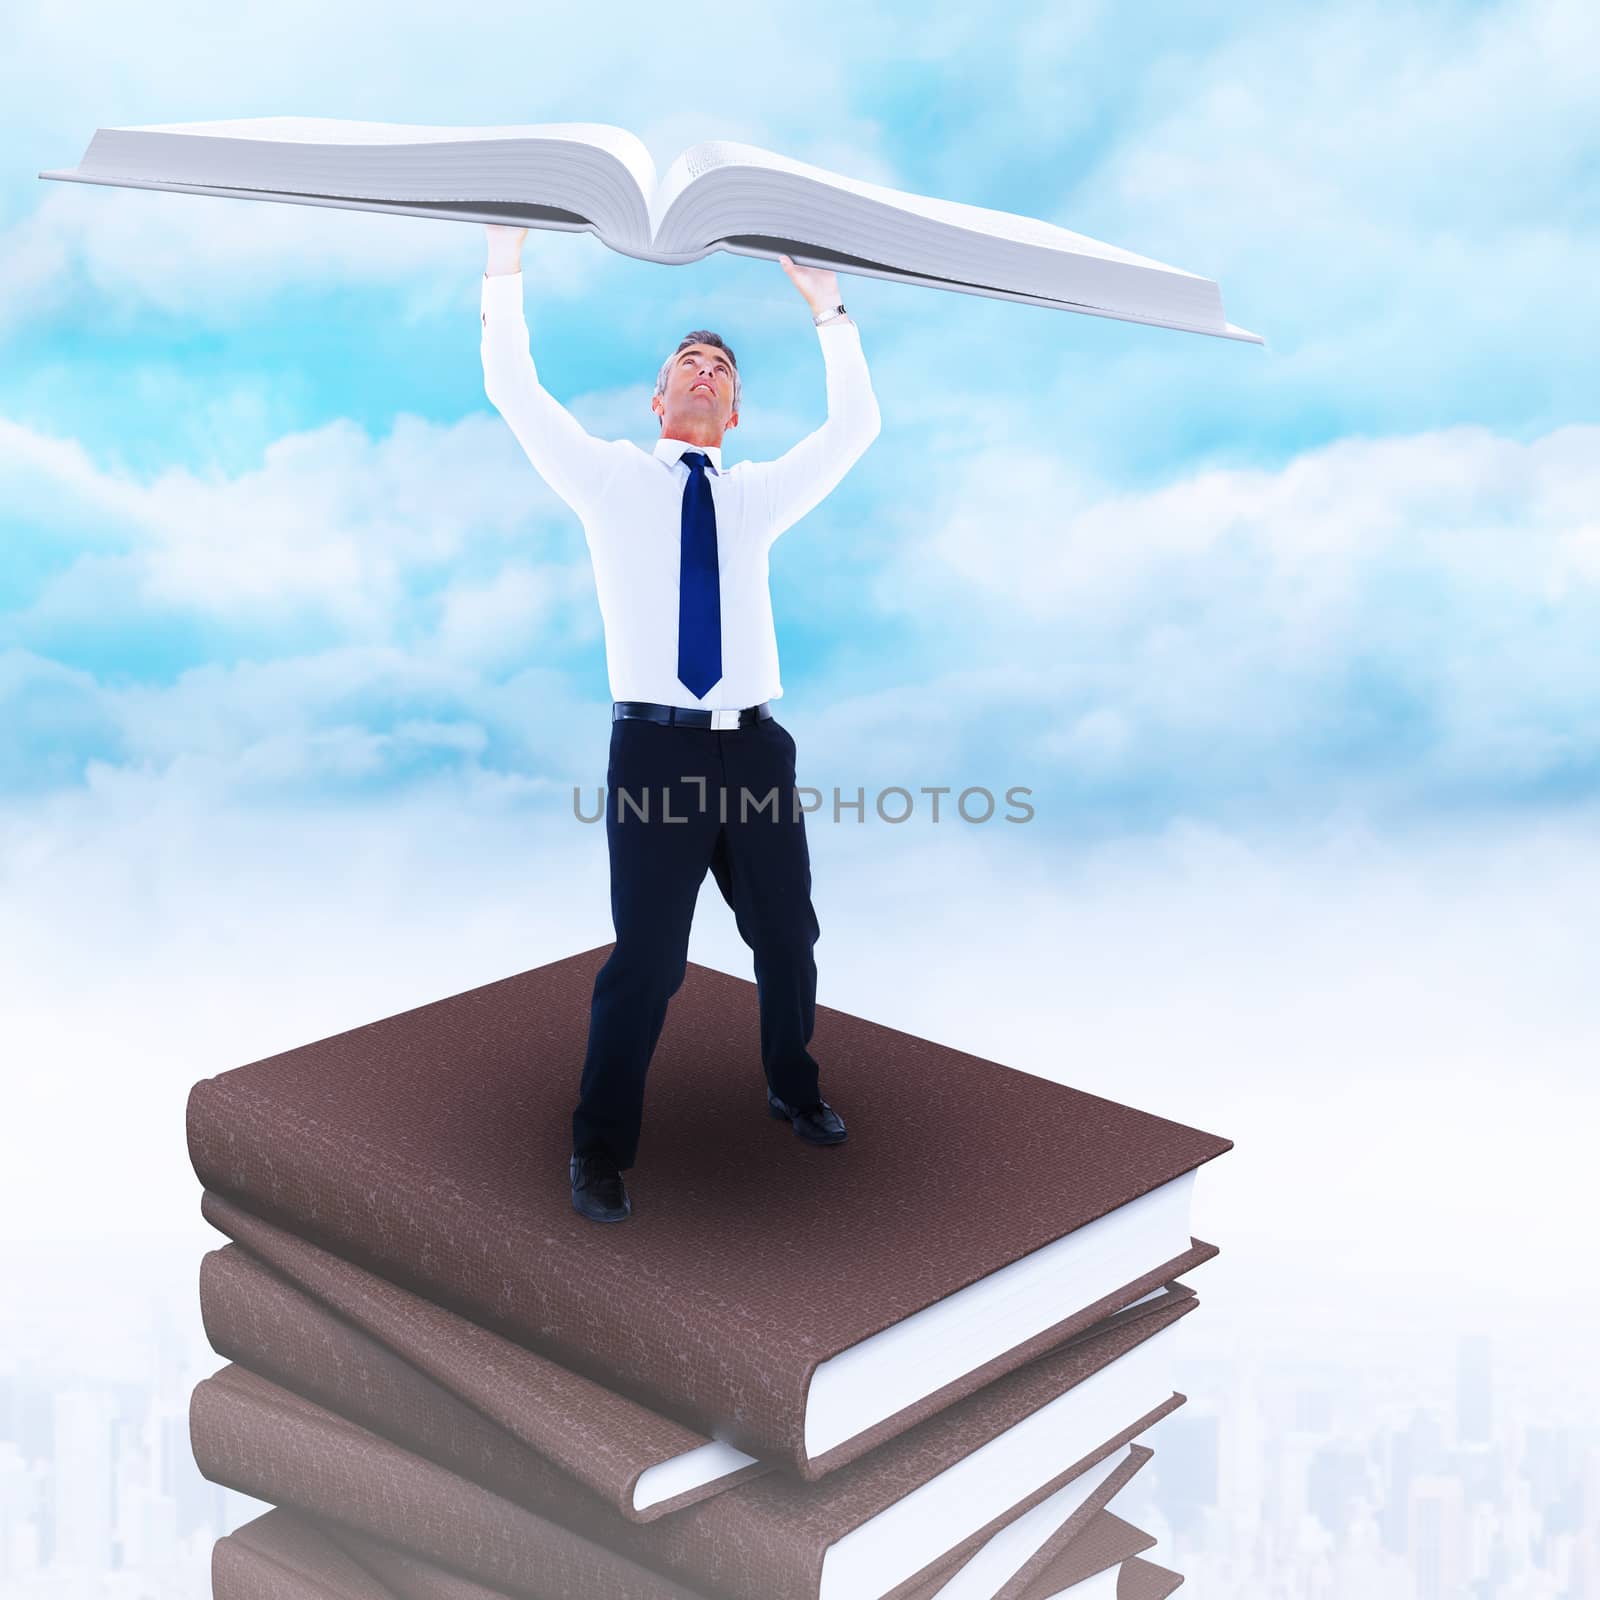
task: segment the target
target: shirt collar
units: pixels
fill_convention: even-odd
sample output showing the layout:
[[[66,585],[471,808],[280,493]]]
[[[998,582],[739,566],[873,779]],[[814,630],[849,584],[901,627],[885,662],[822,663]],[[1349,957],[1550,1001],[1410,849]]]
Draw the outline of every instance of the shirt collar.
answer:
[[[656,442],[652,451],[655,457],[670,464],[676,463],[685,451],[696,451],[704,453],[712,466],[719,475],[722,471],[721,446],[702,445],[670,437],[661,437]]]

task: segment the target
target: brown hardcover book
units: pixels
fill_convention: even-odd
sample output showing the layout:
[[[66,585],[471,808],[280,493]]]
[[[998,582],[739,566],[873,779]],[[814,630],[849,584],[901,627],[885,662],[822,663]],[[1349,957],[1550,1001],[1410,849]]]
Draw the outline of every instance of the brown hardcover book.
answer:
[[[201,1268],[201,1309],[208,1335],[218,1353],[294,1385],[291,1374],[312,1364],[299,1349],[326,1321],[293,1316],[295,1303],[280,1294],[270,1320],[262,1309],[280,1282],[291,1284],[439,1384],[631,1520],[645,1522],[773,1469],[487,1329],[332,1254],[208,1191],[202,1197],[202,1214],[249,1253],[230,1247],[206,1257]]]
[[[1184,1577],[1137,1556],[1122,1564],[1117,1589],[1117,1600],[1163,1600],[1184,1583]],[[1043,1596],[1040,1600],[1054,1600],[1054,1596]],[[1071,1600],[1070,1592],[1063,1600]]]
[[[1116,1308],[1130,1284],[1168,1282],[1197,1245],[1187,1230],[1195,1169],[1232,1146],[1228,1140],[823,1006],[811,1045],[823,1064],[824,1091],[850,1123],[850,1140],[827,1150],[809,1146],[766,1112],[755,985],[692,963],[671,1008],[649,1073],[640,1159],[629,1180],[636,1213],[625,1225],[601,1228],[571,1211],[566,1166],[594,975],[608,945],[205,1079],[189,1094],[188,1149],[202,1183],[229,1199],[699,1432],[812,1479],[854,1460]]]
[[[310,1518],[276,1507],[237,1528],[214,1543],[211,1560],[212,1600],[402,1600],[397,1594],[330,1537],[328,1532]]]
[[[275,1508],[221,1538],[213,1548],[213,1600],[529,1600],[529,1592],[519,1595],[488,1587],[394,1545],[282,1508]],[[1154,1544],[1153,1539],[1108,1511],[1096,1512],[1074,1539],[1051,1538],[1049,1560],[1025,1588],[1005,1587],[992,1600],[1053,1600],[1058,1594],[1073,1600],[1072,1588]],[[590,1581],[573,1593],[585,1600],[674,1600],[689,1593],[669,1580],[650,1578],[653,1588],[629,1590],[627,1573],[612,1573],[602,1552]],[[910,1600],[939,1600],[949,1578],[944,1574],[930,1578]],[[548,1589],[531,1600],[546,1600]]]
[[[196,1386],[191,1404],[191,1437],[201,1473],[240,1491],[395,1542],[495,1587],[528,1587],[535,1569],[574,1559],[573,1539],[598,1545],[716,1596],[804,1600],[863,1595],[904,1597],[944,1559],[968,1560],[1000,1529],[1079,1478],[1085,1504],[1138,1462],[1127,1446],[1183,1400],[1170,1392],[1155,1405],[1140,1397],[1162,1374],[1176,1322],[1196,1304],[1192,1293],[1017,1370],[817,1484],[771,1473],[646,1525],[627,1521],[562,1474],[545,1472],[531,1451],[354,1329],[318,1345],[319,1369],[298,1378],[336,1408],[235,1365]],[[1081,1443],[1086,1428],[1103,1428],[1088,1448]],[[1112,1413],[1132,1422],[1106,1424]]]
[[[941,1579],[936,1590],[937,1600],[1024,1600],[1097,1579],[1094,1589],[1074,1592],[1074,1600],[1113,1600],[1119,1565],[1129,1557],[1154,1545],[1154,1539],[1105,1509],[1076,1523],[1058,1519],[1054,1501],[1045,1501],[1004,1530],[954,1574]]]
[[[328,1321],[295,1314],[296,1301],[280,1292],[285,1281],[340,1318],[373,1338],[631,1519],[645,1522],[773,1469],[692,1430],[324,1250],[208,1191],[202,1197],[202,1214],[242,1248],[218,1251],[201,1265],[201,1309],[211,1343],[218,1353],[297,1388],[296,1374],[315,1368],[299,1351]],[[1106,1331],[1109,1317],[1077,1336]],[[1143,1314],[1136,1302],[1121,1315]],[[275,1303],[269,1318],[262,1301]]]
[[[276,1507],[214,1543],[212,1558],[213,1600],[410,1600],[422,1594],[438,1600],[706,1600],[699,1593],[579,1538],[550,1553],[547,1563],[529,1566],[529,1583],[512,1588],[495,1589],[421,1558],[402,1547],[367,1538],[300,1511]]]
[[[1179,1403],[1170,1388],[1174,1326],[1197,1302],[1182,1284],[1112,1320],[1103,1332],[1039,1358],[817,1484],[773,1473],[647,1525],[630,1522],[569,1475],[379,1343],[231,1245],[206,1258],[202,1292],[208,1330],[222,1352],[260,1375],[401,1447],[417,1459],[445,1468],[525,1508],[692,1583],[711,1582],[721,1553],[751,1552],[750,1561],[792,1574],[821,1570],[833,1546],[854,1535],[834,1569],[895,1574],[886,1589],[956,1548],[975,1549],[996,1529],[1082,1474],[1115,1471],[1114,1452]],[[254,1487],[245,1491],[281,1501],[285,1496]]]
[[[1059,1533],[1043,1542],[1031,1557],[1015,1570],[1011,1578],[982,1600],[1047,1600],[1064,1590],[1072,1600],[1096,1600],[1093,1591],[1077,1588],[1098,1577],[1098,1587],[1113,1595],[1120,1582],[1120,1570],[1127,1560],[1157,1543],[1154,1538],[1108,1510],[1102,1510],[1073,1538],[1062,1538]],[[971,1595],[952,1593],[940,1600],[972,1600]]]

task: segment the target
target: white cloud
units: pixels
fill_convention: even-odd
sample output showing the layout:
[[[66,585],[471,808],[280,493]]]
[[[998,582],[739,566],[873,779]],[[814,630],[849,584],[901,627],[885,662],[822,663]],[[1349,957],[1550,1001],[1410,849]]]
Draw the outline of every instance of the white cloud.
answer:
[[[268,296],[287,291],[323,293],[355,283],[410,291],[421,297],[409,315],[434,314],[438,286],[455,280],[455,297],[465,308],[474,295],[484,254],[483,231],[418,219],[309,206],[43,181],[34,207],[0,236],[0,333],[41,314],[72,315],[79,305],[132,321],[151,309],[189,324],[238,325]],[[582,251],[569,250],[538,257],[541,278],[553,293],[571,292],[590,265]]]
[[[1285,1258],[1316,1263],[1318,1306],[1335,1331],[1375,1277],[1389,1277],[1418,1315],[1441,1317],[1476,1301],[1484,1262],[1501,1298],[1549,1295],[1585,1242],[1583,1143],[1597,1111],[1591,1064],[1600,1042],[1591,994],[1600,882],[1592,815],[1377,834],[1330,808],[1309,827],[1253,835],[1181,820],[1153,836],[1092,844],[1031,829],[810,826],[823,1003],[1225,1134],[1237,1148],[1204,1172],[1195,1231],[1224,1245],[1230,1304],[1271,1301],[1274,1273]],[[603,832],[571,819],[564,790],[513,793],[484,775],[442,778],[361,806],[238,805],[178,768],[97,772],[91,788],[0,809],[0,953],[13,980],[7,1036],[30,1070],[12,1075],[14,1125],[42,1131],[72,1126],[84,1182],[41,1212],[21,1199],[48,1186],[61,1143],[37,1137],[8,1154],[0,1230],[18,1236],[175,1231],[195,1200],[182,1143],[182,1097],[195,1078],[610,940]],[[703,891],[691,957],[748,978],[751,960],[719,895]],[[1414,1275],[1419,1266],[1458,1285],[1442,1306]],[[827,1088],[848,1117],[849,1083]]]
[[[953,477],[919,482],[873,530],[877,547],[833,622],[834,634],[893,629],[897,659],[864,675],[844,649],[797,684],[791,658],[788,707],[851,780],[969,766],[1008,751],[1089,792],[1124,783],[1225,804],[1248,793],[1295,803],[1334,780],[1413,799],[1435,792],[1489,798],[1592,783],[1600,726],[1591,640],[1600,621],[1600,430],[1575,424],[1524,443],[1472,426],[1394,439],[1349,439],[1301,453],[1280,470],[1207,468],[1142,492],[1110,489],[1049,454],[989,445],[950,459]],[[12,639],[44,658],[57,640],[75,661],[99,638],[153,638],[170,620],[202,625],[244,657],[141,682],[135,651],[123,650],[135,680],[97,698],[94,749],[170,760],[197,749],[286,781],[295,763],[244,761],[248,743],[288,724],[302,771],[352,774],[382,754],[405,770],[397,724],[413,716],[497,728],[522,749],[499,679],[533,663],[559,675],[578,648],[597,666],[600,619],[582,535],[491,414],[441,426],[403,415],[381,440],[344,421],[273,442],[259,465],[233,474],[170,469],[147,482],[95,464],[77,446],[11,426],[0,432],[5,474],[43,551],[55,525],[96,528],[90,547],[63,565],[55,553],[31,598],[7,620]],[[815,552],[783,551],[774,590],[823,581],[848,535],[819,532]],[[14,683],[12,704],[36,691]]]
[[[113,615],[169,610],[252,628],[296,630],[312,618],[356,638],[390,637],[412,582],[435,581],[474,547],[503,553],[519,544],[540,551],[568,535],[569,512],[543,484],[495,415],[476,414],[448,427],[401,414],[386,437],[374,439],[345,419],[270,443],[260,465],[231,475],[172,467],[148,481],[94,463],[79,445],[0,423],[0,481],[7,483],[9,508],[30,539],[89,549],[46,579],[28,605],[11,616],[13,631],[25,636],[35,628],[97,630]],[[554,570],[551,582],[576,605],[573,581]]]
[[[521,660],[536,634],[559,609],[587,614],[594,609],[592,576],[586,567],[539,567],[525,561],[511,561],[486,582],[452,582],[441,596],[436,646],[446,656],[487,666]]]
[[[1376,565],[1396,560],[1484,587],[1502,586],[1552,602],[1587,591],[1596,537],[1593,507],[1600,492],[1600,428],[1572,424],[1525,444],[1473,425],[1399,438],[1348,438],[1301,452],[1280,470],[1208,468],[1148,490],[1121,492],[1089,484],[1069,460],[1037,451],[994,445],[953,460],[953,479],[899,512],[906,559],[879,586],[884,604],[920,573],[985,591],[1036,618],[1072,619],[1138,604],[1140,595],[1192,564],[1243,553],[1270,594],[1269,611],[1298,627],[1340,613]]]
[[[1262,361],[1188,355],[1179,383],[1207,385],[1183,409],[1233,418],[1242,439],[1354,413],[1387,431],[1400,419],[1499,415],[1522,400],[1548,420],[1555,394],[1582,395],[1585,356],[1598,334],[1593,297],[1579,291],[1600,266],[1600,233],[1590,199],[1600,120],[1591,80],[1600,45],[1600,14],[1585,0],[1512,0],[1496,5],[1387,6],[1364,0],[1335,7],[1293,7],[1255,14],[1248,27],[1161,53],[1125,88],[1130,104],[1111,143],[1068,193],[1056,219],[1219,279],[1231,319],[1266,333],[1271,348]],[[1112,345],[1114,388],[1147,412],[1170,406],[1174,367],[1147,363],[1139,340]]]
[[[1377,265],[1371,246],[1398,236],[1484,238],[1558,220],[1584,221],[1582,172],[1600,129],[1592,82],[1600,19],[1583,0],[1524,0],[1488,6],[1396,7],[1361,1],[1336,8],[1291,8],[1264,14],[1199,55],[1182,51],[1161,59],[1143,81],[1146,115],[1135,134],[1115,148],[1080,194],[1085,201],[1113,201],[1179,233],[1203,227],[1220,260],[1244,264],[1263,225],[1293,224],[1274,237],[1312,250],[1344,244],[1324,261],[1330,277],[1353,258]],[[1366,288],[1386,289],[1368,272]]]
[[[1600,502],[1600,428],[1570,425],[1525,444],[1470,426],[1400,439],[1347,439],[1299,454],[1280,470],[1208,469],[1140,493],[1101,490],[1057,457],[1002,447],[980,448],[952,462],[953,476],[897,508],[898,555],[871,577],[876,604],[920,636],[914,648],[970,663],[944,675],[941,691],[977,716],[983,695],[1001,694],[994,713],[1050,705],[1040,751],[1070,754],[1075,770],[1155,779],[1165,769],[1179,791],[1198,765],[1246,787],[1292,774],[1320,783],[1331,765],[1380,780],[1389,765],[1408,782],[1508,793],[1541,782],[1594,784],[1600,741],[1600,688],[1591,646],[1600,618],[1593,505]],[[916,730],[942,749],[967,723],[945,698],[935,725]],[[1117,734],[1083,746],[1086,728]]]

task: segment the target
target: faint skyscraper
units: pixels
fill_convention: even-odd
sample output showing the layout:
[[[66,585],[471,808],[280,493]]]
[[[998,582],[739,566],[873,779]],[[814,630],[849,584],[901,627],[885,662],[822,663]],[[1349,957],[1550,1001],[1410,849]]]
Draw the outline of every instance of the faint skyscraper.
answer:
[[[30,1474],[15,1441],[0,1442],[0,1580],[15,1579],[25,1567],[24,1550],[24,1531],[32,1522]]]
[[[1587,1448],[1579,1474],[1578,1505],[1578,1532],[1574,1538],[1571,1553],[1570,1593],[1586,1600],[1600,1594],[1600,1444],[1591,1443]]]
[[[23,1380],[19,1392],[14,1392],[11,1408],[12,1421],[16,1431],[7,1435],[19,1444],[25,1463],[48,1462],[54,1449],[54,1418],[53,1391],[40,1382]]]
[[[1524,1475],[1528,1478],[1546,1530],[1553,1534],[1577,1532],[1583,1525],[1581,1509],[1582,1486],[1580,1441],[1576,1432],[1571,1428],[1534,1425],[1526,1428],[1522,1461]]]
[[[1267,1481],[1266,1458],[1267,1429],[1262,1414],[1257,1379],[1258,1363],[1247,1356],[1236,1364],[1222,1409],[1225,1422],[1220,1438],[1218,1504],[1223,1516],[1232,1526],[1234,1538],[1244,1538],[1246,1530],[1260,1528]]]
[[[1409,1504],[1410,1544],[1409,1554],[1420,1600],[1461,1600],[1467,1575],[1466,1536],[1462,1489],[1457,1479],[1429,1475],[1413,1480]]]
[[[172,1415],[159,1418],[157,1485],[175,1503],[177,1533],[181,1539],[197,1531],[219,1535],[226,1530],[226,1490],[203,1477],[194,1461],[186,1415]]]
[[[1492,1370],[1490,1341],[1486,1335],[1473,1334],[1460,1337],[1457,1350],[1457,1396],[1456,1437],[1459,1445],[1490,1444],[1492,1435]]]
[[[1335,1428],[1335,1397],[1333,1387],[1326,1383],[1301,1385],[1296,1391],[1294,1409],[1294,1425],[1299,1431],[1327,1435]]]
[[[1204,1513],[1218,1504],[1220,1429],[1217,1414],[1191,1413],[1192,1407],[1188,1405],[1167,1420],[1157,1456],[1162,1493],[1160,1498],[1175,1532],[1186,1536],[1198,1528]]]
[[[0,1373],[0,1444],[8,1441],[18,1443],[20,1448],[23,1405],[23,1385],[17,1373]]]
[[[1358,1506],[1364,1507],[1374,1497],[1364,1451],[1352,1443],[1329,1442],[1318,1448],[1308,1465],[1307,1507],[1331,1534],[1342,1540],[1348,1533]]]
[[[105,1393],[80,1387],[60,1392],[55,1401],[54,1501],[52,1562],[64,1566],[102,1573],[111,1569],[113,1486],[111,1440],[112,1408]]]
[[[1339,1545],[1334,1563],[1333,1593],[1337,1600],[1415,1600],[1417,1590],[1403,1558],[1384,1549],[1378,1524],[1369,1501],[1358,1501],[1351,1511],[1347,1537]]]
[[[1440,1471],[1444,1463],[1439,1424],[1431,1414],[1418,1409],[1407,1427],[1395,1433],[1389,1441],[1387,1489],[1381,1505],[1380,1524],[1386,1549],[1406,1555],[1411,1547],[1411,1489],[1417,1479]]]

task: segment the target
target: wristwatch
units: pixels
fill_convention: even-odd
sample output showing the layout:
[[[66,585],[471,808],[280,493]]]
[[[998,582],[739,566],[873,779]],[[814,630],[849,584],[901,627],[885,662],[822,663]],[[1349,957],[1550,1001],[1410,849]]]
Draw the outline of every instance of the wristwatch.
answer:
[[[820,325],[847,315],[845,306],[841,303],[832,308],[813,315],[814,324]]]

